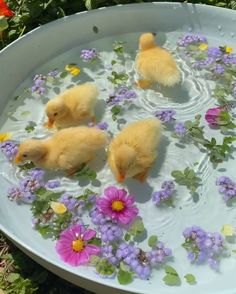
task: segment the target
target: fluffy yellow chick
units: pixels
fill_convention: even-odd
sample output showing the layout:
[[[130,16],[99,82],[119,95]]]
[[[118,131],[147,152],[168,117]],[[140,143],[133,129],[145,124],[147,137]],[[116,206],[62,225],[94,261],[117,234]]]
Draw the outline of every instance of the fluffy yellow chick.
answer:
[[[143,88],[147,88],[154,83],[158,83],[164,86],[171,87],[180,82],[180,72],[177,66],[176,62],[170,53],[165,49],[157,46],[155,42],[155,38],[153,33],[145,33],[140,36],[139,42],[139,47],[140,51],[137,56],[136,63],[136,67],[139,74],[141,75],[142,79],[137,82],[138,85]]]
[[[28,140],[20,144],[19,149],[14,161],[17,164],[26,161],[32,161],[36,166],[44,169],[63,170],[69,175],[71,175],[80,169],[83,164],[92,160],[96,151],[104,147],[107,142],[107,134],[103,131],[97,128],[91,128],[83,126],[78,127],[73,127],[65,129],[59,131],[49,138],[44,140]]]
[[[46,105],[45,111],[48,117],[48,122],[44,125],[49,128],[53,127],[59,129],[76,126],[85,120],[90,119],[95,123],[94,108],[96,101],[96,99],[99,93],[97,88],[95,84],[91,83],[86,83],[74,87],[67,90],[63,93],[56,97],[50,100]]]
[[[144,182],[148,174],[150,168],[155,160],[157,156],[157,148],[160,140],[161,130],[161,123],[158,119],[154,118],[145,119],[131,124],[124,128],[111,142],[109,147],[108,162],[112,171],[118,182],[123,182],[126,178],[131,177],[135,177],[138,181]]]

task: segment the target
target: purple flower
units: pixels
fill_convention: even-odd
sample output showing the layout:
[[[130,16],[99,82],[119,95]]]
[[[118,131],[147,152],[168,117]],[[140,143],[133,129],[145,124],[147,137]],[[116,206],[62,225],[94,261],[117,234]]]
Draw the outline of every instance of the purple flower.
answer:
[[[45,185],[45,188],[49,189],[53,189],[61,186],[61,184],[59,180],[52,180],[48,181]]]
[[[206,37],[202,36],[204,35],[196,34],[197,35],[193,34],[186,34],[180,38],[177,43],[180,46],[186,47],[191,44],[196,43],[196,44],[201,43],[207,43]]]
[[[222,113],[225,113],[224,108],[220,107],[216,107],[214,108],[208,109],[205,115],[205,119],[208,123],[208,124],[212,126],[216,126],[221,125],[226,123],[222,121],[221,116]]]
[[[44,87],[40,87],[40,86],[35,85],[31,88],[31,92],[33,93],[37,93],[37,94],[41,95],[45,94],[46,90]]]
[[[126,100],[128,100],[136,98],[137,96],[136,92],[133,90],[128,89],[126,86],[120,86],[116,91],[110,94],[108,99],[107,101],[108,105],[115,105],[120,103]]]
[[[23,196],[22,190],[18,187],[11,187],[10,189],[9,187],[8,194],[8,198],[12,201],[18,201],[22,200]]]
[[[235,65],[236,63],[236,54],[224,54],[222,58],[222,62],[223,62],[227,65]]]
[[[186,134],[186,128],[184,124],[185,123],[180,122],[176,124],[175,123],[174,129],[177,136],[182,137]]]
[[[45,171],[39,168],[36,168],[28,171],[29,176],[39,181],[41,181],[43,179],[45,172]]]
[[[229,177],[223,176],[222,176],[216,180],[216,185],[219,186],[219,193],[224,194],[223,199],[224,197],[225,202],[229,202],[228,201],[236,196],[236,183],[232,181]]]
[[[218,59],[219,58],[222,56],[222,52],[220,48],[218,47],[212,47],[208,48],[208,56],[211,57]]]
[[[6,141],[0,144],[1,150],[5,156],[6,156],[8,160],[12,161],[15,157],[18,151],[18,145],[12,141]]]
[[[225,71],[224,67],[220,64],[216,64],[214,68],[214,73],[217,74],[223,74]]]
[[[170,110],[163,110],[157,111],[154,113],[155,117],[159,118],[163,123],[171,122],[171,121],[175,120],[174,116],[176,115],[176,111],[174,110],[168,109]]]
[[[108,123],[106,122],[99,122],[101,123],[97,123],[96,127],[102,130],[107,130],[108,128]]]
[[[106,223],[100,227],[101,237],[102,241],[106,243],[111,242],[117,241],[121,240],[123,236],[123,232],[121,228],[116,224],[108,223]]]
[[[110,220],[110,218],[102,213],[103,212],[100,212],[96,206],[96,204],[91,211],[90,210],[89,214],[91,218],[92,223],[96,225],[102,225],[106,223],[106,222]]]
[[[96,49],[94,48],[90,49],[85,49],[81,51],[81,55],[80,56],[83,60],[85,62],[89,62],[93,61],[98,58],[99,55]]]
[[[147,256],[151,264],[152,265],[159,264],[163,264],[165,262],[166,258],[172,256],[172,252],[171,249],[167,248],[165,248],[163,243],[162,242],[158,242],[158,243],[152,250],[152,251],[147,253]]]
[[[207,67],[208,67],[214,63],[215,63],[215,59],[212,57],[208,57],[202,60],[197,61],[194,65],[196,68],[201,69]]]
[[[167,200],[171,200],[171,198],[173,194],[175,186],[173,181],[169,180],[170,181],[164,181],[161,186],[162,190],[158,191],[153,193],[152,198],[153,202],[157,205],[158,205],[162,202],[167,202]]]
[[[55,78],[58,74],[60,72],[56,69],[53,70],[48,73],[48,76]]]
[[[59,202],[63,204],[67,207],[68,211],[73,211],[79,207],[79,203],[77,199],[73,197],[72,196],[65,193],[66,194],[64,194],[60,197]]]

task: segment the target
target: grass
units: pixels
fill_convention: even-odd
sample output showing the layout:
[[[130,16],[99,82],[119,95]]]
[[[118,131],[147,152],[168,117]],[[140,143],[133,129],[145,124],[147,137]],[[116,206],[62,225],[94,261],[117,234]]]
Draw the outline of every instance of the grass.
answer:
[[[29,258],[13,245],[4,235],[0,233],[0,294],[4,293],[9,294],[29,294],[33,293],[44,294],[74,294],[89,294],[90,292],[72,285],[49,272]],[[0,49],[5,47],[8,44],[20,36],[36,27],[44,24],[58,18],[88,9],[93,9],[102,6],[108,6],[118,4],[145,2],[153,2],[146,0],[88,0],[78,0],[76,1],[64,0],[9,0],[7,2],[11,9],[15,13],[14,17],[8,20],[9,27],[5,30],[0,38]],[[210,0],[198,1],[178,1],[182,2],[200,3],[235,9],[236,9],[236,1],[228,0]],[[179,2],[173,0],[171,2]]]

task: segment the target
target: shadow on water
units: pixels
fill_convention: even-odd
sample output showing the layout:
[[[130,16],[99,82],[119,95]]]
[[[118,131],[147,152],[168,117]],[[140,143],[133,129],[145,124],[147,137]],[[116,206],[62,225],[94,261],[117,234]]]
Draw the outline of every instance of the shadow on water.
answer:
[[[159,93],[160,91],[163,95],[165,97],[169,99],[173,99],[174,101],[172,102],[181,103],[187,103],[191,98],[189,95],[189,89],[187,89],[187,85],[185,83],[181,83],[173,87],[165,87],[161,86],[159,89]]]
[[[169,138],[163,135],[161,139],[161,141],[159,147],[157,159],[154,164],[153,168],[151,169],[150,176],[152,178],[156,178],[161,169],[162,166],[165,161],[166,155],[167,147],[170,143]]]
[[[105,113],[106,106],[106,102],[103,100],[99,100],[98,98],[95,108],[95,114],[97,121],[101,121]]]
[[[152,196],[153,189],[147,182],[143,183],[141,183],[138,181],[134,179],[127,179],[126,184],[127,184],[128,190],[131,195],[135,195],[135,201],[138,203],[143,203],[148,202],[151,198],[151,194]]]

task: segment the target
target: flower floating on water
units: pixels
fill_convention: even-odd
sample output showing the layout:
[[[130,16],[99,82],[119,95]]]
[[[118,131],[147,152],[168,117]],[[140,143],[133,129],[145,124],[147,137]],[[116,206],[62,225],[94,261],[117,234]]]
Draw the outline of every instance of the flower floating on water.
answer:
[[[162,190],[153,193],[152,198],[153,202],[157,205],[161,204],[161,202],[163,202],[171,206],[173,205],[172,202],[172,196],[174,191],[175,185],[173,181],[169,180],[170,181],[164,181],[161,186]]]
[[[209,49],[208,48],[208,44],[204,43],[202,43],[199,45],[199,49],[204,51],[205,50]]]
[[[195,226],[184,229],[183,236],[185,237],[185,241],[182,245],[188,252],[188,258],[192,263],[196,263],[198,264],[207,261],[211,268],[217,270],[219,266],[219,258],[226,253],[225,245],[224,243],[224,239],[221,234],[217,233],[208,233],[204,231],[201,227]]]
[[[67,207],[62,203],[58,202],[51,202],[51,205],[50,206],[55,213],[58,214],[63,214],[67,211]]]
[[[186,128],[184,124],[185,123],[180,122],[178,123],[176,123],[174,127],[175,133],[178,137],[183,137],[186,133]]]
[[[228,177],[226,176],[220,176],[216,181],[216,185],[219,186],[219,193],[223,194],[224,195],[223,197],[225,201],[226,202],[227,202],[236,196],[236,183]]]
[[[198,44],[199,42],[199,46],[201,43],[207,43],[207,38],[202,35],[198,34],[194,35],[196,34],[186,34],[180,38],[177,43],[180,46],[186,47],[187,46],[194,43]]]
[[[226,224],[222,226],[221,231],[222,235],[224,235],[226,237],[231,237],[235,235],[235,230],[233,226],[228,224]]]
[[[90,229],[86,230],[82,225],[77,224],[65,230],[60,234],[60,238],[57,242],[55,247],[57,252],[62,260],[67,263],[73,266],[77,266],[88,263],[91,255],[96,255],[100,252],[100,248],[98,246],[91,244],[87,243],[96,236],[96,231]]]
[[[37,94],[41,95],[45,94],[46,90],[46,88],[42,86],[46,83],[46,76],[45,76],[41,74],[37,74],[37,76],[36,74],[33,80],[34,80],[34,85],[31,89],[31,92],[34,93],[39,93]]]
[[[129,100],[137,97],[137,95],[135,91],[127,88],[126,86],[120,86],[116,91],[109,95],[107,102],[110,105],[116,105],[126,100]]]
[[[13,160],[16,155],[18,151],[18,145],[12,141],[4,141],[4,142],[0,144],[1,149],[3,153],[7,158],[7,159],[11,161],[12,160]]]
[[[209,125],[214,126],[227,126],[228,124],[232,124],[232,127],[234,127],[234,125],[231,121],[231,117],[229,113],[227,111],[226,112],[224,107],[218,107],[214,108],[208,109],[205,115],[205,118]]]
[[[157,111],[154,113],[155,117],[159,118],[163,123],[167,123],[175,120],[174,116],[176,115],[176,111],[171,109],[167,110],[163,110]]]
[[[100,122],[95,125],[95,124],[91,122],[91,123],[88,124],[89,127],[94,127],[94,126],[102,130],[107,130],[108,128],[108,123],[106,122]]]
[[[81,51],[81,55],[80,56],[83,60],[85,62],[91,62],[95,61],[98,57],[99,55],[96,49],[94,48],[90,49],[85,49]]]
[[[67,71],[74,76],[77,76],[80,72],[81,71],[79,67],[75,64],[69,64],[65,66],[65,70]]]
[[[128,224],[132,222],[136,217],[138,213],[138,209],[134,206],[134,197],[126,194],[128,193],[123,189],[118,189],[113,186],[109,186],[111,187],[106,188],[104,192],[105,196],[97,199],[97,205],[100,212],[104,214],[109,216],[111,219],[119,222],[123,224]]]
[[[14,16],[14,12],[10,10],[7,3],[6,3],[2,0],[0,0],[0,16],[3,16],[10,17]]]
[[[12,133],[8,133],[10,132],[6,133],[0,133],[0,142],[4,142],[9,140],[12,136]]]

